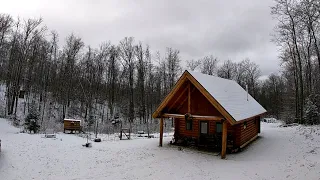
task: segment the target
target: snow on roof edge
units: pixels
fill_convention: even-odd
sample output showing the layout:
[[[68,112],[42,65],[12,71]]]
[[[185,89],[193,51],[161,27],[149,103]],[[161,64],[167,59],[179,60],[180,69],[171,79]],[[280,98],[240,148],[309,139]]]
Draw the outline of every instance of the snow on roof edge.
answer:
[[[83,120],[73,119],[64,119],[64,121],[77,121],[81,122]]]

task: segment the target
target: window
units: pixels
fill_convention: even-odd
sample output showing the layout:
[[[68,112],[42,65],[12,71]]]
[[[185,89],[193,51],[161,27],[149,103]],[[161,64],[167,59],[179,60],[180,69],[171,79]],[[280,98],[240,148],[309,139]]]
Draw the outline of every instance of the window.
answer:
[[[192,130],[192,120],[186,120],[186,130]]]
[[[222,131],[222,123],[218,122],[216,124],[216,133],[221,133]]]
[[[203,134],[208,134],[208,122],[200,122],[200,133]]]
[[[247,127],[247,122],[244,122],[243,126],[245,130]]]

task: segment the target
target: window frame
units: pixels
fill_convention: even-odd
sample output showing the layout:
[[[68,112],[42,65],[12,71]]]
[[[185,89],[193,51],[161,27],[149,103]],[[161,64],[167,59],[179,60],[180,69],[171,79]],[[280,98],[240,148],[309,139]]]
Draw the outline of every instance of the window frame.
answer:
[[[216,122],[216,128],[215,129],[216,133],[223,133],[222,132],[222,123],[220,122]],[[218,131],[218,123],[220,127],[221,127],[219,132]]]
[[[200,121],[200,127],[199,125],[200,129],[200,134],[208,135],[209,133],[209,121]],[[202,133],[201,130],[202,132],[202,125],[201,127],[202,123],[206,123],[206,129],[207,127],[206,131],[207,129],[206,133]]]
[[[187,120],[185,121],[186,123],[186,130],[191,131],[193,130],[193,121],[191,120]],[[188,124],[190,124],[190,128],[188,128]]]

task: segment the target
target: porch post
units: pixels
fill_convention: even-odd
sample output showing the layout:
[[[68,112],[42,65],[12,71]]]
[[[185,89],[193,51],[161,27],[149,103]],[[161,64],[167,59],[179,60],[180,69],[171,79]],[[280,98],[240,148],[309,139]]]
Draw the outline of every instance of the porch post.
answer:
[[[221,159],[225,159],[226,155],[227,141],[227,121],[225,120],[223,120],[222,136],[222,146],[221,155]]]
[[[160,124],[160,135],[159,146],[162,147],[163,141],[163,118],[161,115]]]

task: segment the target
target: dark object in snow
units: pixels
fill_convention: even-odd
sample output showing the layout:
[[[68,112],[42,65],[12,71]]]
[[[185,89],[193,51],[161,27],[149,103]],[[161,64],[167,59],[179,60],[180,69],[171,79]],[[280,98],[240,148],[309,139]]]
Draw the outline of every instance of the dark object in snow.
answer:
[[[154,135],[153,134],[149,134],[149,136],[146,132],[142,131],[137,131],[138,137],[145,137],[150,138],[154,138]]]
[[[154,135],[152,134],[148,136],[150,137],[148,138],[154,138]]]
[[[56,135],[54,134],[47,134],[46,133],[45,138],[56,138]]]
[[[95,137],[94,142],[101,142],[101,138],[96,138]]]
[[[170,142],[171,145],[176,143],[175,142],[174,136]]]
[[[1,138],[0,140],[0,153],[1,151]]]
[[[262,121],[268,123],[276,123],[277,121],[277,119],[273,118],[263,118]]]
[[[120,137],[119,135],[120,140],[123,140],[123,135],[124,135],[128,138],[126,139],[130,139],[131,133],[130,129],[124,128],[122,128],[120,132]]]
[[[119,119],[115,119],[111,121],[113,125],[115,125],[121,122],[120,121]]]
[[[285,124],[279,126],[281,127],[287,127],[298,126],[300,124],[296,123],[293,123],[289,124]]]
[[[144,137],[145,132],[143,131],[137,131],[138,137]]]
[[[87,143],[82,146],[86,147],[92,147],[92,144],[91,143]]]
[[[19,98],[22,99],[23,99],[26,93],[26,91],[24,90],[20,90],[19,93]]]
[[[45,132],[45,138],[56,138],[56,135],[53,129],[47,129]]]

